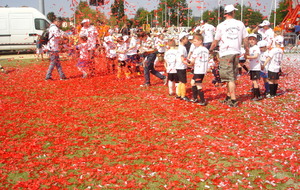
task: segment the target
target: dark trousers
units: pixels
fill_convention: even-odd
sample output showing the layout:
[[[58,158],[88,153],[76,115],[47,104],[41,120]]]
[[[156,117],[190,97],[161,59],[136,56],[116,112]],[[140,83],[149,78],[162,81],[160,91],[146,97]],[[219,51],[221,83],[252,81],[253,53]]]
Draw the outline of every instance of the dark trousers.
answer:
[[[145,85],[146,84],[150,84],[150,73],[161,79],[165,79],[165,76],[163,75],[159,72],[155,70],[154,66],[154,62],[156,58],[156,53],[152,53],[148,55],[147,54],[146,59],[147,59],[145,63],[144,70]]]

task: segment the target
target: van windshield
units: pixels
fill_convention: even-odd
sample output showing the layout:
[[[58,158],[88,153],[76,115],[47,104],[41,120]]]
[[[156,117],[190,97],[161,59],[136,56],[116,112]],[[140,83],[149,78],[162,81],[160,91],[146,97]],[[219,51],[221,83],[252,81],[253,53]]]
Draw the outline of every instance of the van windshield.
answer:
[[[48,28],[50,24],[44,19],[35,19],[35,29],[38,30],[44,30]]]

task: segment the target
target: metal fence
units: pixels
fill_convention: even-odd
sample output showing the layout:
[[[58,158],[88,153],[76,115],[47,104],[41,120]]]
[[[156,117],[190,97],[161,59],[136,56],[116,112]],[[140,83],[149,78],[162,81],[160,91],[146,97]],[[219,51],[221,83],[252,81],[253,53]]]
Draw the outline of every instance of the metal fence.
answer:
[[[292,53],[299,52],[299,34],[298,36],[294,33],[287,33],[283,35],[284,39],[284,42],[285,52]]]

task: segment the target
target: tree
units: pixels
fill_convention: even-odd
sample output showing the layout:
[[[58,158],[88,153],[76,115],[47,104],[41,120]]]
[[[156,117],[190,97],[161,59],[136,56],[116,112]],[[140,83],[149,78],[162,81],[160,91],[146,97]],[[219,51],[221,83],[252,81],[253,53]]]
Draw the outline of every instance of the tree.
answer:
[[[290,0],[282,0],[279,2],[279,6],[276,10],[276,21],[275,25],[277,25],[281,23],[284,19],[286,15],[287,15],[289,10],[289,6]],[[274,12],[272,12],[270,17],[270,21],[273,22],[274,22]]]
[[[148,16],[148,20],[149,18],[151,13],[149,13],[146,9],[142,8],[139,8],[136,13],[136,14],[134,18],[135,22],[134,25],[139,26],[143,25],[141,24],[146,24],[147,22],[147,14]]]
[[[76,21],[77,24],[81,22],[84,18],[89,18],[92,23],[96,23],[99,20],[103,21],[107,19],[106,18],[104,14],[97,10],[94,10],[90,8],[87,2],[85,2],[81,1],[79,4],[75,13]]]
[[[188,11],[188,6],[186,0],[160,0],[160,3],[154,15],[158,17],[158,21],[162,27],[163,26],[174,25],[187,26],[188,18],[189,16],[191,19],[192,11],[193,10]]]
[[[117,20],[125,22],[124,21],[125,17],[123,16],[125,16],[124,9],[124,0],[115,0],[113,4],[111,6],[111,10],[112,16],[114,16]]]

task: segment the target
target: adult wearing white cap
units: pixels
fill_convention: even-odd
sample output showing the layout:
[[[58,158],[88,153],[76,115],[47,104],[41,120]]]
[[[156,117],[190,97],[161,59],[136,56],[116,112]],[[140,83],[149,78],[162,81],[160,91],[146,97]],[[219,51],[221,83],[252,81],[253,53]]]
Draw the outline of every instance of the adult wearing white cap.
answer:
[[[88,49],[90,53],[91,65],[91,67],[92,73],[90,74],[94,75],[95,73],[94,59],[96,47],[96,44],[100,42],[99,36],[96,27],[90,24],[90,20],[88,19],[83,19],[81,23],[82,25],[82,27],[79,34],[81,36],[87,36],[88,40],[87,38]]]
[[[272,28],[270,28],[270,22],[268,20],[264,20],[262,23],[257,26],[254,30],[254,32],[258,32],[261,36],[263,41],[264,40],[268,42],[267,46],[269,49],[272,45],[274,38],[274,32]]]
[[[244,41],[245,54],[249,56],[248,33],[244,24],[240,21],[234,19],[235,10],[238,10],[232,5],[226,5],[224,11],[225,20],[217,26],[215,37],[213,42],[210,48],[210,52],[214,52],[213,51],[219,42],[220,69],[220,75],[222,82],[227,82],[227,96],[224,102],[228,104],[231,107],[237,107],[236,92],[236,86],[235,82],[237,78],[239,57],[241,52],[242,41]]]

